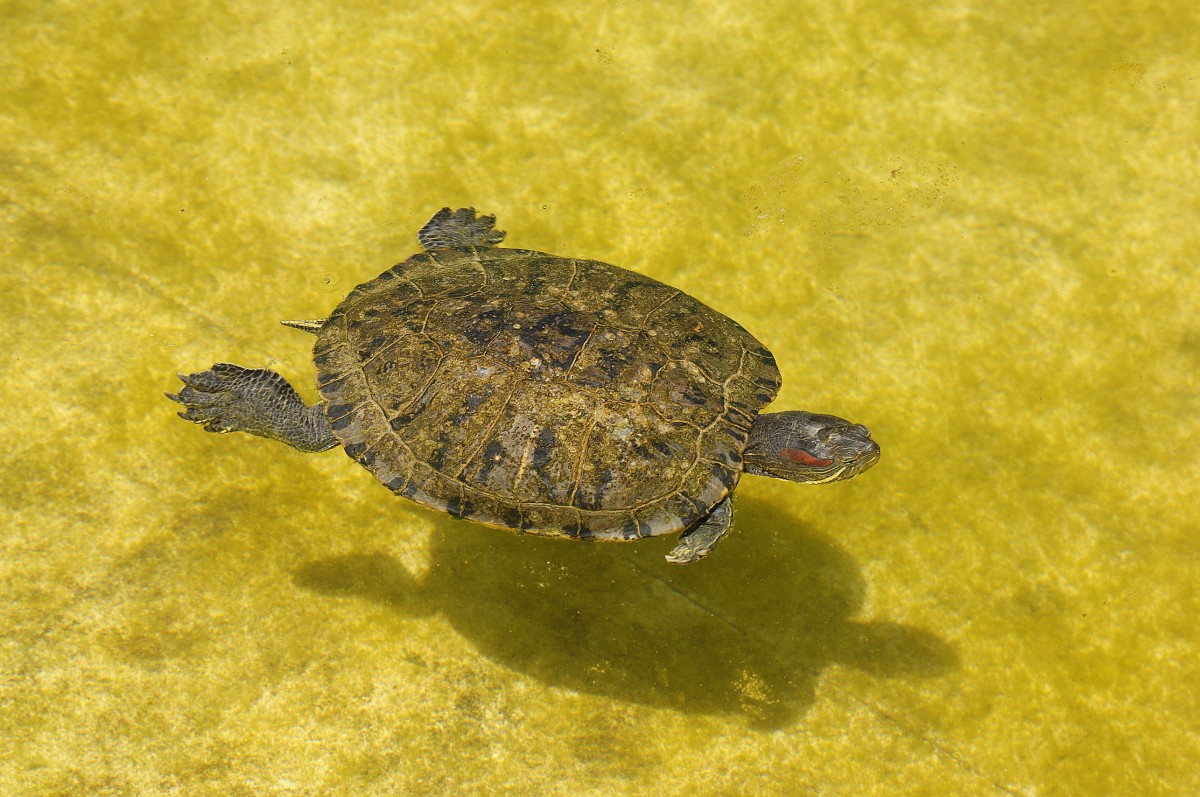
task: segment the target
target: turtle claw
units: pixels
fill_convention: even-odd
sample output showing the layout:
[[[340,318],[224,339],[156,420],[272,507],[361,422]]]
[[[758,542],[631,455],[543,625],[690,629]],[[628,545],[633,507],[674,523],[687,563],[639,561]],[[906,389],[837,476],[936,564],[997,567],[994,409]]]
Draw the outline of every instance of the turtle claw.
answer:
[[[201,425],[204,430],[213,433],[226,433],[239,430],[238,428],[227,421],[217,418],[206,418],[195,412],[193,408],[189,408],[186,412],[180,412],[176,414],[185,420]]]
[[[177,377],[184,383],[185,387],[181,393],[186,393],[188,388],[206,392],[224,391],[224,383],[231,378],[236,377],[248,370],[240,367],[222,363],[216,363],[209,370],[188,374],[177,373]]]
[[[165,397],[186,407],[185,411],[175,413],[182,419],[199,424],[206,424],[204,428],[208,431],[219,432],[232,430],[217,428],[210,422],[212,419],[204,417],[198,411],[212,405],[202,405],[178,394],[164,392]],[[180,392],[186,394],[188,388],[186,387]]]
[[[166,397],[184,406],[186,411],[176,413],[183,419],[201,425],[209,432],[224,433],[238,430],[242,428],[238,422],[240,398],[230,380],[246,370],[224,364],[216,364],[210,370],[189,374],[176,374],[185,386],[177,393],[165,392]]]

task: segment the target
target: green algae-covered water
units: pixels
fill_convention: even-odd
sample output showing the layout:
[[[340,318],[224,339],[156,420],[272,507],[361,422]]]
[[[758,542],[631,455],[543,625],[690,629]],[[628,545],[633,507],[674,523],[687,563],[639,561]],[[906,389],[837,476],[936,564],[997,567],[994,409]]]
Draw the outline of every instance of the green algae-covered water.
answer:
[[[1199,791],[1196,452],[1200,387],[1200,201],[1200,17],[1194,3],[669,4],[629,2],[445,4],[8,3],[0,47],[0,276],[5,386],[0,632],[0,792],[13,795],[1181,795]],[[708,560],[680,569],[662,561],[673,539],[604,546],[525,538],[448,519],[394,497],[339,452],[308,456],[247,435],[211,436],[173,416],[174,374],[226,361],[277,369],[315,399],[308,338],[276,320],[324,316],[349,289],[413,253],[415,229],[444,204],[497,213],[510,245],[617,263],[680,287],[741,322],[776,353],[785,384],[775,408],[832,412],[869,425],[885,452],[879,466],[853,481],[814,488],[747,476],[739,488],[738,528]]]

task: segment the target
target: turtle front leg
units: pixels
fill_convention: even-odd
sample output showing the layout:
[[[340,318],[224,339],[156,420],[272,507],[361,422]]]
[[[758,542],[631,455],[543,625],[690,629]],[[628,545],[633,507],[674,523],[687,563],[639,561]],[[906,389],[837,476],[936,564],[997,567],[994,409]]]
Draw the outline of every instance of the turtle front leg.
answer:
[[[665,558],[670,564],[690,564],[707,556],[732,529],[733,513],[732,495],[716,505],[708,516],[696,525],[682,533],[676,546]]]
[[[303,452],[320,452],[338,445],[321,402],[309,407],[285,378],[272,371],[260,369],[247,369],[233,364],[217,363],[208,370],[188,375],[178,374],[184,385],[178,394],[166,393],[167,397],[185,406],[187,411],[177,413],[184,419],[204,426],[206,431],[220,433],[239,431],[283,442]]]

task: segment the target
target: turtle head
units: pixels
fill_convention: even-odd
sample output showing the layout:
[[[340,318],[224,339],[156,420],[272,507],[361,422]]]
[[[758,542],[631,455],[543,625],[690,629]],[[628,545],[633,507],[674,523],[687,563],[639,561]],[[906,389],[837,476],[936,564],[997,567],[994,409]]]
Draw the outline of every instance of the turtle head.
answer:
[[[798,411],[761,414],[754,420],[743,456],[745,472],[800,482],[823,483],[848,479],[872,467],[880,459],[880,447],[873,441],[867,428],[835,416]]]

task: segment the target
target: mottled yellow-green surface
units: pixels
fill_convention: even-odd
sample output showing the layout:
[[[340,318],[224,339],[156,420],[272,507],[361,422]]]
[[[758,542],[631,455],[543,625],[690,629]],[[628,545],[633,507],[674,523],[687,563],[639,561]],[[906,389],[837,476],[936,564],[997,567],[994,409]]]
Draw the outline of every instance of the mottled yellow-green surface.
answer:
[[[0,647],[0,793],[7,795],[1184,795],[1200,791],[1197,489],[1200,394],[1200,15],[1194,2],[736,3],[76,3],[26,0],[0,9],[0,361],[4,375]],[[615,262],[677,285],[739,320],[775,351],[786,383],[776,406],[834,412],[871,426],[884,460],[860,480],[816,488],[748,477],[739,488],[739,528],[709,560],[674,570],[662,560],[673,539],[609,546],[523,538],[450,520],[393,497],[339,452],[308,456],[247,435],[212,436],[177,419],[161,393],[215,360],[276,368],[314,398],[307,337],[276,322],[325,315],[346,291],[412,253],[414,231],[443,204],[497,212],[512,245]]]

